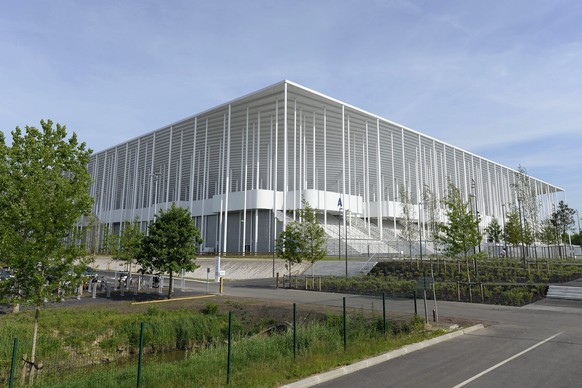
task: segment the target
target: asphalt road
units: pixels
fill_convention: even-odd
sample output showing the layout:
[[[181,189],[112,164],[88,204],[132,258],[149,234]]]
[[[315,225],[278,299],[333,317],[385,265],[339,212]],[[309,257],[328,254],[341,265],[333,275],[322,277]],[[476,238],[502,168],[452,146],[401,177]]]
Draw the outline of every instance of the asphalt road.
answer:
[[[545,300],[525,307],[514,307],[448,302],[438,302],[438,315],[485,321],[486,328],[437,345],[319,385],[323,387],[502,387],[582,387],[582,301]],[[235,283],[226,287],[225,294],[262,299],[269,299],[334,306],[341,306],[344,295],[295,290],[290,290],[255,287],[249,281],[245,284]],[[347,295],[346,302],[350,308],[382,310],[381,298]],[[407,314],[413,311],[412,301],[408,300],[388,300],[388,310],[393,314]],[[423,314],[422,302],[418,301],[419,314]],[[428,302],[429,311],[435,307]]]

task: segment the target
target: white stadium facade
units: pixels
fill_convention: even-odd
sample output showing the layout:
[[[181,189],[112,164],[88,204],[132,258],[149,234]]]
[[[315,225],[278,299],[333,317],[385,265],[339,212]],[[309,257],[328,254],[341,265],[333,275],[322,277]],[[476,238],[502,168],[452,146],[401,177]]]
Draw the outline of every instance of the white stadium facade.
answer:
[[[457,186],[466,200],[472,200],[481,217],[481,228],[485,228],[493,217],[502,221],[508,205],[515,204],[515,185],[521,173],[289,81],[283,81],[271,86],[94,154],[89,165],[93,180],[91,192],[95,199],[93,212],[101,224],[118,233],[124,222],[139,218],[145,228],[159,210],[168,208],[173,203],[189,209],[204,239],[201,251],[229,254],[273,252],[275,239],[286,223],[295,218],[303,197],[318,211],[320,221],[328,235],[328,254],[337,254],[339,249],[354,256],[376,254],[394,255],[407,250],[400,236],[402,227],[401,188],[406,188],[411,203],[418,204],[421,190],[426,187],[440,199],[445,197],[448,179]],[[547,216],[564,194],[563,189],[528,176],[529,183],[539,202],[540,217]]]

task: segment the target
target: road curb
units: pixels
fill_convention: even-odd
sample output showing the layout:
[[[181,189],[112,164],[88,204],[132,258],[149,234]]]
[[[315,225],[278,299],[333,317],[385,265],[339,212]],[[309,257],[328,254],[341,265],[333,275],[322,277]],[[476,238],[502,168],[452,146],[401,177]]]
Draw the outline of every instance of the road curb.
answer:
[[[282,386],[280,388],[302,388],[311,387],[334,379],[381,363],[440,343],[484,328],[483,324],[478,324],[467,328],[448,333],[444,335],[400,348],[378,356],[338,368],[328,372],[321,373],[293,383]]]

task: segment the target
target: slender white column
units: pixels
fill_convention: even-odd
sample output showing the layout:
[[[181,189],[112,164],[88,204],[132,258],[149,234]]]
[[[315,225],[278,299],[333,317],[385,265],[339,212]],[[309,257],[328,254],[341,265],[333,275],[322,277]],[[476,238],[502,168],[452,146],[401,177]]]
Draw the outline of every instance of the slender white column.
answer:
[[[323,184],[324,198],[324,223],[327,228],[327,210],[328,212],[327,203],[327,146],[327,119],[326,106],[323,109],[323,124],[324,140],[323,144],[324,154],[324,180]]]
[[[104,205],[105,189],[105,177],[107,169],[107,162],[108,158],[107,157],[108,152],[106,149],[104,156],[104,167],[102,171],[101,187],[100,202],[98,215],[99,221],[99,225],[104,222],[103,221],[103,209]]]
[[[394,159],[394,137],[392,131],[390,135],[391,149],[391,155],[392,187],[393,209],[393,228],[394,236],[397,236],[397,210],[396,205],[397,201],[396,200],[397,196],[396,185],[395,164]]]
[[[347,183],[347,196],[348,194],[347,201],[345,199],[344,206],[348,206],[351,211],[352,204],[351,206],[351,158],[350,135],[350,116],[348,113],[347,118],[347,162],[348,166],[347,172],[348,176]],[[351,216],[350,221],[351,223]]]
[[[276,215],[277,207],[277,201],[278,179],[278,135],[279,113],[279,109],[278,105],[279,101],[277,98],[275,106],[275,134],[274,165],[274,170],[273,193],[273,217],[277,216]],[[276,218],[273,223],[273,241],[274,243],[277,234],[276,225],[277,225]],[[271,129],[272,127],[272,121],[271,123]]]
[[[227,144],[227,148],[226,153],[227,157],[226,170],[226,177],[225,198],[224,221],[224,233],[223,248],[223,252],[227,252],[228,233],[227,235],[229,199],[230,185],[230,178],[231,173],[230,168],[231,142],[231,106],[229,103],[228,108],[228,113],[227,136],[228,137]]]
[[[225,191],[224,178],[225,174],[224,170],[226,154],[226,138],[227,116],[228,115],[224,114],[223,119],[223,132],[222,141],[220,144],[220,151],[219,176],[219,182],[220,188],[219,193],[221,197],[220,203],[219,222],[217,230],[218,234],[218,247],[217,251],[225,252],[222,249],[222,242],[223,236],[222,232],[223,226],[223,210]]]
[[[138,138],[137,149],[135,155],[134,173],[133,186],[133,193],[132,204],[131,219],[132,223],[135,219],[135,213],[137,206],[137,199],[138,185],[139,187],[138,181],[139,161],[139,157],[141,138]]]
[[[244,174],[243,185],[244,195],[243,214],[242,227],[243,225],[242,238],[242,251],[244,256],[246,250],[246,234],[247,224],[246,226],[247,218],[247,195],[248,191],[247,188],[248,166],[248,153],[249,131],[249,109],[247,108],[246,116],[245,135],[245,139],[244,168]],[[243,154],[240,158],[242,159]]]
[[[166,211],[168,208],[169,198],[170,186],[171,162],[173,143],[173,126],[170,126],[170,138],[169,145],[167,169],[166,180],[167,178],[166,186],[165,207]]]
[[[369,236],[371,233],[371,218],[370,203],[371,199],[370,192],[370,185],[371,185],[369,173],[370,169],[369,139],[369,124],[366,119],[365,126],[365,158],[366,162],[365,181],[365,194],[366,208],[368,232]]]
[[[126,199],[127,181],[127,175],[128,175],[127,171],[128,167],[129,151],[129,141],[126,145],[124,160],[124,168],[122,188],[122,194],[120,207],[121,213],[120,226],[120,230],[124,229],[123,228],[123,222],[126,218],[126,211],[127,207],[125,203]]]
[[[284,175],[283,184],[283,215],[284,213],[283,222],[283,228],[284,230],[287,224],[287,219],[286,215],[287,211],[287,195],[289,187],[288,183],[289,179],[288,174],[289,174],[288,163],[288,126],[287,122],[288,106],[288,96],[287,83],[285,83],[284,88],[284,106],[283,113],[284,149],[284,158],[283,162],[284,166],[283,171]]]
[[[378,206],[378,219],[380,238],[381,240],[383,237],[383,228],[382,217],[383,213],[382,206],[382,198],[383,198],[382,194],[381,173],[382,172],[381,167],[380,139],[380,127],[379,118],[376,121],[377,129],[377,143],[376,147],[377,153],[377,178],[378,202],[377,200]]]
[[[259,188],[260,154],[260,144],[261,122],[261,114],[260,110],[257,114],[257,131],[256,154],[256,176],[255,189],[258,190]],[[255,254],[258,251],[258,231],[259,221],[258,216],[259,212],[257,207],[255,210],[255,219],[254,226],[255,230],[254,235],[254,242],[253,246]],[[253,148],[253,154],[255,151],[253,146]],[[254,137],[254,130],[253,135]]]
[[[346,231],[346,212],[347,208],[346,193],[346,161],[345,138],[345,133],[346,129],[345,124],[345,107],[346,106],[342,105],[342,116],[341,120],[342,130],[342,184],[343,206],[343,227]]]
[[[117,178],[118,158],[118,147],[115,147],[114,161],[112,167],[111,173],[112,177],[110,189],[109,202],[109,222],[110,231],[112,231],[113,221],[113,215],[115,208],[115,201],[117,193],[118,177]]]
[[[182,161],[183,157],[183,141],[184,131],[182,128],[180,131],[180,138],[179,157],[177,163],[177,173],[175,185],[174,200],[176,202],[180,202],[181,200],[182,171],[183,163]],[[194,146],[192,160],[193,162],[195,159],[195,148]],[[191,177],[193,174],[193,168],[190,169]],[[192,209],[190,207],[190,213],[192,213]]]
[[[312,130],[313,141],[312,148],[313,146],[312,154],[312,158],[313,178],[313,190],[317,190],[318,189],[317,185],[316,172],[316,118],[315,111],[313,111],[313,132]]]
[[[296,213],[297,205],[296,201],[297,191],[297,135],[297,102],[294,98],[294,103],[293,126],[293,184],[292,188],[293,198],[293,220],[296,220]]]
[[[190,212],[193,213],[194,189],[194,176],[195,168],[197,167],[199,172],[199,161],[195,165],[197,147],[198,117],[195,117],[194,120],[193,147],[192,156],[192,160],[190,172],[189,194],[190,206]],[[196,190],[197,196],[196,200],[200,197],[200,188],[198,184]],[[199,180],[199,174],[197,174],[197,180]],[[205,174],[208,174],[207,170],[205,170]],[[180,171],[180,177],[183,175]]]

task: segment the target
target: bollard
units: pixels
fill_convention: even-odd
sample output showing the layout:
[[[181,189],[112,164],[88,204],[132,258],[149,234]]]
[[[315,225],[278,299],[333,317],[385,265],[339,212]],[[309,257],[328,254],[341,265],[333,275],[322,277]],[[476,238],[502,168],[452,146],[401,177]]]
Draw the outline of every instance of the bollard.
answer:
[[[96,299],[96,295],[97,287],[93,287],[92,290],[92,299]]]
[[[276,276],[276,288],[279,288],[279,274],[277,271]]]
[[[110,296],[111,293],[110,288],[108,283],[106,283],[106,288],[107,292],[106,297],[109,298],[110,298],[111,294]]]
[[[219,293],[222,294],[224,290],[224,280],[221,276],[219,279]]]
[[[433,318],[433,322],[436,322],[437,321],[436,314],[436,310],[434,309],[432,310]]]
[[[81,284],[77,289],[77,295],[76,299],[79,300],[81,299],[82,290],[83,286]]]

